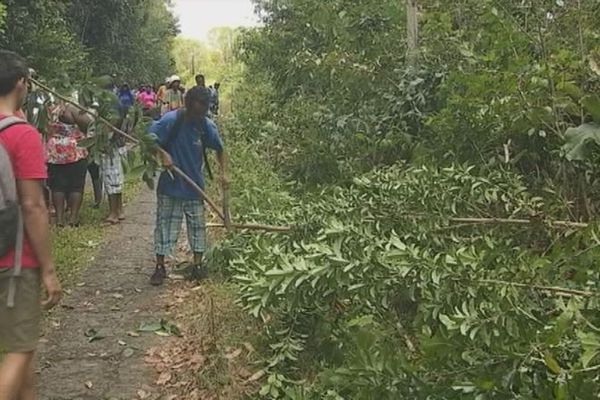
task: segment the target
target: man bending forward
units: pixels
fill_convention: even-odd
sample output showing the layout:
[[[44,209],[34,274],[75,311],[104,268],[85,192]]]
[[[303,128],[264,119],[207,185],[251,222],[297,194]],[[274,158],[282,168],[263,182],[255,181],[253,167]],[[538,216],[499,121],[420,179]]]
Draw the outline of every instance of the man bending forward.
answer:
[[[221,178],[224,189],[228,185],[223,144],[215,124],[207,118],[210,102],[210,93],[207,88],[195,87],[186,94],[184,109],[167,113],[152,126],[151,131],[160,146],[170,154],[162,156],[163,165],[168,169],[175,164],[201,188],[205,188],[204,169],[204,159],[205,149],[215,150],[222,174]],[[186,219],[189,245],[195,255],[190,274],[191,279],[198,280],[208,277],[206,267],[202,265],[203,255],[206,249],[206,231],[203,201],[198,193],[180,177],[175,174],[170,174],[165,171],[160,176],[157,191],[157,206],[155,238],[156,267],[151,279],[151,284],[157,286],[162,284],[166,276],[165,257],[171,254],[177,242],[184,215]]]

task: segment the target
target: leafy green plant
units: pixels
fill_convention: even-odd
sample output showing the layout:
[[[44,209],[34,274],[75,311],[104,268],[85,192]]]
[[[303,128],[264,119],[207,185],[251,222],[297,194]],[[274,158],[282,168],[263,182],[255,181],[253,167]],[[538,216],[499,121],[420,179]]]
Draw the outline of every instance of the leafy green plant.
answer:
[[[543,215],[559,215],[559,204],[530,194],[518,176],[502,170],[482,175],[474,167],[410,168],[400,165],[366,174],[347,188],[331,188],[289,204],[280,218],[294,221],[295,231],[289,235],[235,235],[213,251],[213,256],[225,263],[240,288],[240,303],[249,313],[262,320],[270,351],[266,368],[277,376],[262,389],[266,398],[325,398],[395,399],[400,398],[531,398],[588,398],[596,383],[588,379],[596,368],[595,336],[598,316],[594,262],[600,248],[596,227],[578,233],[553,229]],[[530,225],[502,224],[456,224],[452,218],[463,217],[531,220]]]

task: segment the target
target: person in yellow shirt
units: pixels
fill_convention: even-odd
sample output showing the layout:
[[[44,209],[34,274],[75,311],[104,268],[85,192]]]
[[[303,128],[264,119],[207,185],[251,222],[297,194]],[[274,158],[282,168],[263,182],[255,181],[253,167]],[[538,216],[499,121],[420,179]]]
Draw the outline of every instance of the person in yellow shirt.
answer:
[[[169,86],[171,82],[171,77],[167,77],[164,84],[160,86],[157,92],[157,99],[158,105],[160,108],[160,114],[163,115],[168,111],[166,101],[166,94]]]

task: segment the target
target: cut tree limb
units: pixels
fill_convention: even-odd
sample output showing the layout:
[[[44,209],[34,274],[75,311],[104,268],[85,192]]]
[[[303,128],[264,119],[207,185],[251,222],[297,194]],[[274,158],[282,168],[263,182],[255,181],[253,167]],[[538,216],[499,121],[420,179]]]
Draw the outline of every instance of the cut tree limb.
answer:
[[[534,219],[499,218],[459,217],[448,218],[449,222],[457,224],[454,228],[462,227],[471,225],[500,224],[531,225],[529,224],[545,224],[555,228],[574,228],[581,229],[589,227],[589,223],[573,221],[554,220]],[[411,214],[409,215],[404,215],[408,218],[425,219],[435,217],[435,216],[424,214]],[[443,218],[442,215],[436,218]]]
[[[449,220],[454,223],[471,224],[512,224],[525,225],[537,223],[539,222],[547,224],[554,227],[573,228],[587,228],[590,224],[581,222],[567,221],[556,221],[534,220],[523,219],[501,218],[450,218]]]
[[[600,293],[579,290],[559,287],[547,286],[506,281],[490,279],[477,280],[481,283],[497,285],[508,286],[531,289],[542,291],[551,292],[571,296],[587,297],[591,297],[600,295]]]
[[[236,229],[259,230],[270,232],[290,232],[293,228],[289,226],[278,226],[259,224],[251,224],[253,223],[246,224],[232,223],[231,227]],[[227,228],[225,224],[221,223],[208,223],[206,226],[210,228]]]

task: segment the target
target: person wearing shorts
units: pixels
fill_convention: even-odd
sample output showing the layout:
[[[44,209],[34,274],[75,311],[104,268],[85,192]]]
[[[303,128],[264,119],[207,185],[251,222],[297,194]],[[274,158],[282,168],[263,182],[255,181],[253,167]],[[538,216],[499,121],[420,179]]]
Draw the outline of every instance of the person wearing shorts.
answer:
[[[83,201],[83,196],[88,164],[88,153],[87,149],[79,147],[78,142],[85,138],[85,134],[75,123],[72,106],[64,105],[57,110],[58,120],[51,125],[49,131],[49,138],[46,146],[49,178],[48,183],[56,215],[56,224],[60,227],[65,226],[66,222],[65,210],[67,205],[70,212],[68,224],[74,227],[78,226],[80,222],[80,212]]]
[[[110,149],[108,154],[101,155],[101,176],[105,191],[108,197],[109,209],[109,214],[105,221],[110,224],[116,224],[125,219],[123,208],[123,201],[122,196],[124,181],[124,174],[122,162],[122,157],[126,151],[125,147],[118,147],[113,144],[114,147]]]
[[[27,399],[36,399],[35,353],[40,334],[41,305],[50,308],[60,302],[61,290],[55,271],[50,249],[48,213],[43,194],[43,181],[47,175],[44,151],[40,133],[32,126],[24,123],[9,127],[0,133],[0,144],[9,155],[16,180],[17,191],[21,208],[24,237],[20,254],[20,264],[14,247],[0,257],[0,348],[5,353],[0,363],[0,400]],[[12,52],[0,50],[0,120],[14,115],[26,96],[29,71],[23,58]],[[40,285],[42,283],[48,295],[47,300],[40,301]],[[22,268],[20,276],[13,277],[18,270],[17,265]]]
[[[153,125],[150,131],[157,142],[167,153],[160,153],[163,164],[167,169],[176,165],[200,187],[204,188],[204,179],[203,168],[204,164],[203,147],[216,151],[222,174],[221,183],[225,189],[228,184],[225,150],[216,125],[207,118],[210,96],[208,89],[200,87],[195,87],[186,93],[184,110],[169,112]],[[171,254],[177,242],[184,215],[186,219],[189,244],[194,254],[194,261],[188,277],[194,280],[199,280],[207,277],[207,268],[202,265],[203,255],[206,249],[206,229],[203,200],[197,192],[180,177],[165,171],[161,174],[157,187],[157,203],[155,237],[156,268],[149,282],[155,286],[161,285],[166,277],[165,258]]]

